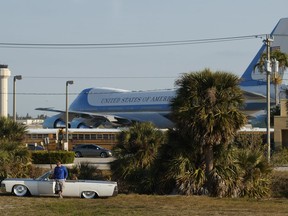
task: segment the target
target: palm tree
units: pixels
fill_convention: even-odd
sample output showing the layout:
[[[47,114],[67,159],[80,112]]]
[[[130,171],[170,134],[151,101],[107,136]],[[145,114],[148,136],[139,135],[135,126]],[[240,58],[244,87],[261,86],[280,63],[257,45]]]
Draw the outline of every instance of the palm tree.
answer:
[[[256,198],[260,198],[269,195],[270,191],[269,184],[270,186],[270,178],[272,170],[267,161],[263,153],[260,149],[255,148],[253,149],[239,149],[235,158],[237,159],[237,165],[241,171],[241,176],[242,188],[240,196],[244,196]]]
[[[23,144],[23,139],[26,132],[26,126],[20,124],[12,120],[4,117],[0,117],[0,178],[11,177],[26,177],[29,173],[29,164],[31,161],[31,156],[28,151],[28,150]]]
[[[183,74],[184,75],[174,83],[179,87],[176,96],[172,102],[172,110],[173,118],[177,128],[181,129],[183,135],[185,136],[189,133],[189,137],[192,137],[195,144],[199,146],[203,151],[205,163],[205,173],[208,179],[208,187],[210,185],[209,181],[212,181],[210,174],[214,167],[214,154],[213,149],[218,145],[225,145],[229,143],[241,127],[245,125],[246,121],[246,116],[238,109],[243,108],[244,100],[242,91],[238,85],[239,83],[239,78],[232,74],[218,71],[214,73],[208,69],[204,70],[199,72]]]
[[[230,144],[228,148],[222,148],[225,146],[217,146],[221,148],[219,148],[217,153],[217,157],[215,160],[215,164],[214,168],[211,173],[211,174],[214,178],[214,182],[213,180],[212,185],[211,187],[213,189],[209,191],[211,196],[224,197],[239,197],[241,192],[242,186],[240,170],[236,163],[236,153],[238,149],[233,147]]]
[[[7,141],[7,140],[12,141],[19,142],[23,140],[24,138],[25,133],[27,132],[27,128],[26,126],[13,121],[14,120],[4,117],[0,117],[0,142]]]
[[[182,194],[188,195],[195,194],[203,194],[203,184],[206,180],[205,173],[205,165],[203,162],[203,157],[200,150],[193,143],[193,137],[188,136],[183,136],[181,129],[170,129],[168,132],[168,139],[167,143],[161,146],[158,152],[158,155],[153,165],[153,170],[155,178],[155,193],[162,194],[169,194],[175,192]]]
[[[31,156],[27,148],[20,144],[20,143],[8,141],[3,142],[3,140],[0,145],[0,180],[8,177],[17,178],[28,177],[29,175],[30,166],[31,160]]]
[[[275,60],[277,60],[279,63],[279,72],[277,73],[276,71],[272,71],[273,75],[272,79],[272,83],[274,83],[275,87],[275,101],[276,105],[279,104],[278,89],[278,84],[279,86],[282,82],[282,78],[285,70],[287,69],[288,65],[288,55],[284,53],[283,53],[278,49],[276,49],[272,51],[270,55],[270,59]],[[263,53],[260,58],[259,62],[256,64],[254,68],[258,68],[258,69],[261,73],[265,72],[265,63],[267,59],[267,53]]]
[[[212,175],[215,176],[215,181],[213,181],[212,190],[208,192],[213,196],[224,197],[246,197],[257,198],[268,197],[270,194],[270,190],[271,176],[272,170],[265,157],[264,149],[260,141],[260,143],[255,140],[250,140],[253,142],[244,148],[235,143],[230,143],[229,148],[224,151],[220,151],[220,153],[215,161],[215,166],[212,172]]]
[[[150,173],[151,167],[157,155],[159,147],[165,142],[165,134],[161,131],[155,128],[153,124],[149,122],[143,123],[135,123],[127,130],[122,131],[119,137],[119,143],[113,148],[114,154],[116,158],[111,164],[111,170],[113,174],[113,178],[117,179],[117,181],[124,182],[125,186],[129,184],[128,190],[143,193],[152,192],[153,183],[153,179]]]

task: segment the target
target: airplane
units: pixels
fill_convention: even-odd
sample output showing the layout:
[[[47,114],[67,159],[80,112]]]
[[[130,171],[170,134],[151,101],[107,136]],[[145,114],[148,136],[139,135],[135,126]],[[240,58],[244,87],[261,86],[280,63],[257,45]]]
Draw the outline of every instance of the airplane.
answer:
[[[133,121],[144,122],[152,122],[157,128],[172,128],[174,125],[171,119],[171,111],[170,102],[176,95],[176,89],[171,89],[144,91],[134,91],[112,88],[99,87],[97,88],[88,88],[83,90],[72,103],[69,108],[69,128],[95,128],[101,125],[105,127],[118,127],[130,125]],[[253,116],[257,112],[261,113],[262,118],[267,106],[266,95],[266,74],[259,72],[255,66],[258,62],[262,54],[265,50],[265,43],[263,45],[246,69],[241,78],[240,87],[243,91],[246,105],[244,112],[258,122],[257,116]],[[285,41],[286,37],[280,37],[284,34],[288,35],[288,18],[282,18],[277,24],[271,34],[274,38],[271,48],[276,48],[281,50],[281,52],[288,53],[288,43]],[[43,128],[61,128],[65,127],[66,115],[65,111],[48,108],[37,108],[35,110],[59,112],[59,114],[46,118],[43,124]],[[274,95],[274,86],[271,82],[271,101],[273,101]],[[280,85],[280,94],[286,91],[286,85]],[[284,73],[281,73],[282,78]]]

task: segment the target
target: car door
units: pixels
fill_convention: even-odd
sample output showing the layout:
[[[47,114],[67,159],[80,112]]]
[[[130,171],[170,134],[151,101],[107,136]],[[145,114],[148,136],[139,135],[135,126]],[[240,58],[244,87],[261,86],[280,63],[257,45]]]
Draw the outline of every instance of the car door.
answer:
[[[101,150],[98,146],[94,145],[89,145],[89,156],[92,157],[98,157],[100,154]]]
[[[83,157],[88,157],[90,154],[89,150],[90,152],[89,145],[83,145],[78,149]]]
[[[64,183],[64,187],[63,196],[67,196],[78,197],[80,196],[79,187],[79,181],[77,180],[68,180]]]
[[[42,180],[38,181],[38,189],[39,195],[52,195],[54,194],[55,182],[53,179],[48,179],[50,180]]]

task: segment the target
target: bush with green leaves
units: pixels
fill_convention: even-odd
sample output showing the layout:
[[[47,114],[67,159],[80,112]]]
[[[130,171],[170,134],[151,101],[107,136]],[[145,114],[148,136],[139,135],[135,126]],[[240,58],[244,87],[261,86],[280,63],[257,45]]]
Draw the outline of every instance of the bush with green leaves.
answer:
[[[31,151],[32,158],[32,162],[35,164],[54,164],[58,161],[61,161],[62,164],[69,164],[74,162],[75,154],[74,152],[70,151],[33,151],[32,153]]]

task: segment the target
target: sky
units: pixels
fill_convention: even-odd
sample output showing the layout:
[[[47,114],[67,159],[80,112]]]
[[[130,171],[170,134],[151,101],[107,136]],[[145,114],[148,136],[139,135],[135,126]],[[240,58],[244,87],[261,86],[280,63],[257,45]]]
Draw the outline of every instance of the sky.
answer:
[[[9,89],[8,104],[9,114],[13,116],[13,76],[22,75],[23,80],[16,80],[17,114],[21,116],[28,114],[34,117],[43,114],[50,116],[56,113],[38,111],[34,108],[47,107],[65,110],[66,100],[66,81],[73,80],[74,84],[68,86],[70,104],[83,89],[93,87],[110,87],[131,90],[145,90],[175,88],[174,82],[184,73],[199,71],[209,67],[212,71],[226,71],[241,76],[263,43],[262,38],[254,38],[214,43],[204,43],[167,46],[127,47],[89,47],[85,49],[75,48],[64,49],[57,47],[40,48],[32,45],[34,44],[101,44],[158,42],[206,39],[246,36],[270,33],[280,19],[287,16],[288,0],[244,0],[240,1],[222,0],[213,1],[203,0],[80,0],[0,0],[1,5],[0,20],[0,64],[7,64],[11,72],[11,76],[8,81]],[[31,44],[30,46],[2,46],[6,43]]]

